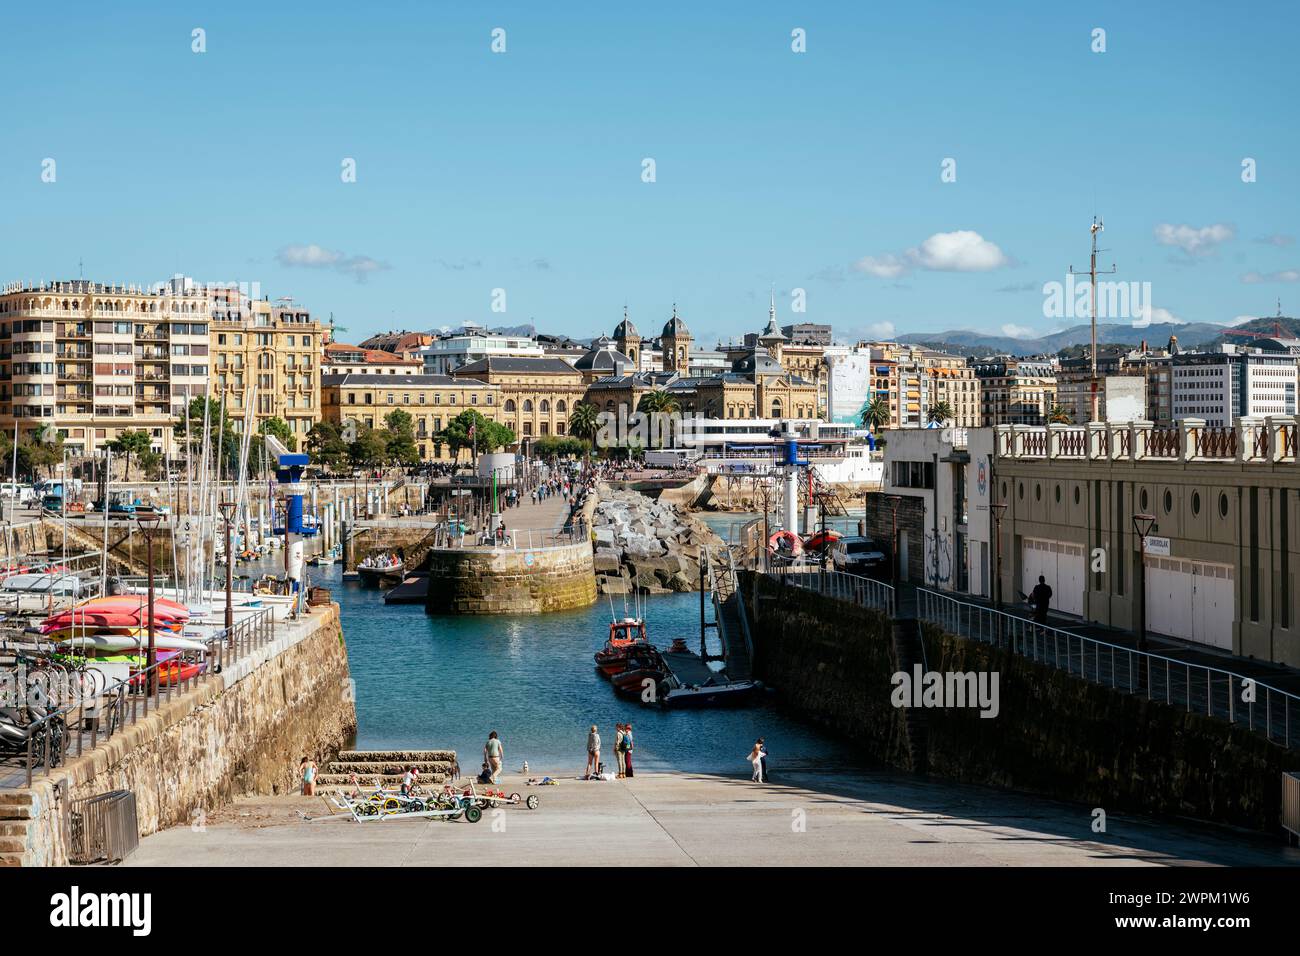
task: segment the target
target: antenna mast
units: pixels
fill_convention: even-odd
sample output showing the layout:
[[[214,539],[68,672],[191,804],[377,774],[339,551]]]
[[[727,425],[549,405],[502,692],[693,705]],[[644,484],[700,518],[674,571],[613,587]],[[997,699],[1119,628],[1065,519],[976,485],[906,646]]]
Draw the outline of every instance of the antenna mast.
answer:
[[[1094,215],[1090,229],[1091,242],[1090,268],[1087,274],[1090,278],[1090,308],[1091,330],[1090,373],[1090,421],[1100,421],[1097,363],[1097,280],[1097,235],[1104,230],[1104,223]],[[1113,264],[1109,271],[1104,270],[1099,274],[1115,274],[1118,268]],[[1079,275],[1085,273],[1076,273],[1071,266],[1068,272],[1072,275]]]

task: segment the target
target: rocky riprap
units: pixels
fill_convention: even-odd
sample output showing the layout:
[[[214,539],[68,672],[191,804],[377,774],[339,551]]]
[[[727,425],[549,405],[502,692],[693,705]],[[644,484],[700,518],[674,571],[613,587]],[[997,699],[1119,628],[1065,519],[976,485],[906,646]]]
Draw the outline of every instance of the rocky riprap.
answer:
[[[725,546],[723,540],[696,516],[673,505],[659,503],[637,492],[611,489],[602,485],[592,520],[595,570],[600,593],[627,594],[636,591],[651,593],[698,590],[700,585],[700,555],[705,546],[716,556]]]

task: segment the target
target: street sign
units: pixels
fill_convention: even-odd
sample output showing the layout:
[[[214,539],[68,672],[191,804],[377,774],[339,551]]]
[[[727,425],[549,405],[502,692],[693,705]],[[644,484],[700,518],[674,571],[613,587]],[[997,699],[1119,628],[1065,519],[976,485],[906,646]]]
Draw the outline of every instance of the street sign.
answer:
[[[1145,550],[1147,555],[1167,557],[1171,555],[1171,543],[1169,537],[1151,536],[1147,536],[1145,540]]]

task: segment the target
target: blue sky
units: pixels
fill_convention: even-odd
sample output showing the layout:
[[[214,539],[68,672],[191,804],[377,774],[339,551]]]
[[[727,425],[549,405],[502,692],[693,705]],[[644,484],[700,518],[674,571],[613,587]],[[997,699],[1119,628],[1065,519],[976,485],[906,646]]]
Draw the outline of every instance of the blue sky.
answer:
[[[3,12],[5,148],[0,153],[0,275],[5,281],[76,277],[147,284],[181,271],[204,281],[257,281],[270,296],[292,295],[323,317],[332,311],[354,341],[380,329],[536,322],[540,329],[584,336],[612,330],[626,302],[642,331],[658,330],[674,304],[699,337],[733,336],[762,325],[774,284],[780,319],[829,322],[845,335],[965,328],[1043,332],[1074,323],[1044,318],[1042,284],[1087,264],[1088,224],[1095,211],[1106,219],[1103,260],[1119,262],[1120,278],[1150,282],[1157,317],[1227,322],[1244,315],[1300,312],[1300,132],[1295,121],[1297,5],[1285,3],[820,3],[812,5],[741,3],[186,3],[21,4]],[[791,315],[791,290],[806,289],[807,312]],[[943,159],[956,159],[957,182],[940,182]],[[192,29],[206,30],[207,53],[192,53]],[[506,53],[490,51],[492,29],[506,30]],[[1257,182],[1241,182],[1244,157],[1257,161]],[[806,30],[807,53],[791,52],[793,29]],[[356,160],[357,182],[341,182],[343,159]],[[1095,27],[1106,29],[1106,53],[1091,52]],[[56,160],[56,182],[41,182],[44,159]],[[642,182],[643,159],[655,160],[656,182]],[[491,311],[496,288],[506,290],[506,313]]]

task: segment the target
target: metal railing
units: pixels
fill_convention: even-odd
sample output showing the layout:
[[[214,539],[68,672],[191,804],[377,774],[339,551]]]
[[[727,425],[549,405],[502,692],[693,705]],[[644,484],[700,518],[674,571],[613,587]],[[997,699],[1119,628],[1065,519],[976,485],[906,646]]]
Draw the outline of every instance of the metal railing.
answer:
[[[247,616],[205,641],[208,646],[204,668],[193,673],[177,657],[156,663],[109,685],[102,672],[90,665],[79,668],[56,667],[66,681],[63,692],[69,700],[27,725],[28,737],[23,761],[27,786],[31,786],[34,770],[43,769],[45,777],[70,755],[78,757],[121,732],[175,696],[180,697],[216,676],[226,667],[267,645],[274,637],[273,609],[264,607]]]
[[[75,801],[71,809],[71,844],[69,850],[69,859],[72,863],[87,864],[99,861],[120,862],[138,846],[139,834],[135,794],[127,790],[116,790]]]
[[[1019,655],[1099,685],[1242,726],[1288,748],[1300,747],[1300,697],[1234,672],[1122,646],[1041,624],[1020,616],[960,600],[925,588],[917,588],[918,617],[953,634],[994,645],[1001,644]]]
[[[1281,823],[1284,828],[1300,840],[1300,773],[1294,772],[1283,772],[1282,777],[1282,804]]]
[[[850,602],[865,608],[882,611],[892,617],[896,608],[896,595],[892,586],[883,582],[842,571],[799,566],[771,567],[765,572],[769,577],[830,597]]]

